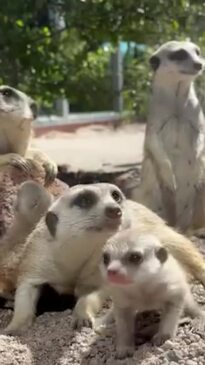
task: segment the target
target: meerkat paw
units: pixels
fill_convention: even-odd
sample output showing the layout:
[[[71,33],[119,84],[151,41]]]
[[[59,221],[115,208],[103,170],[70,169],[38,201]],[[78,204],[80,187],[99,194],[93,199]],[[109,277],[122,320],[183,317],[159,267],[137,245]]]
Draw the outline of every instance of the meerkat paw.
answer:
[[[205,334],[205,316],[201,316],[201,317],[196,318],[191,321],[192,330],[193,332],[204,336]]]
[[[58,172],[58,168],[56,163],[50,160],[46,161],[45,161],[42,166],[43,166],[44,170],[45,170],[46,176],[45,178],[46,184],[49,184],[53,182],[56,177]]]
[[[23,334],[26,330],[30,328],[32,324],[32,319],[25,324],[21,325],[21,324],[10,323],[6,328],[2,330],[2,334],[12,336],[18,336]]]
[[[160,331],[154,335],[151,341],[153,345],[157,346],[161,346],[164,342],[171,338],[173,336],[169,333],[161,333]]]
[[[79,330],[83,328],[83,327],[94,328],[94,318],[88,313],[82,313],[74,311],[73,317],[71,323],[71,328]]]
[[[120,346],[122,347],[117,347],[116,352],[116,356],[114,356],[118,359],[124,359],[128,357],[132,357],[134,354],[134,346]]]
[[[30,172],[32,169],[33,165],[32,160],[23,158],[23,157],[17,154],[12,154],[10,157],[9,163],[10,165],[21,169],[27,173],[31,173]]]

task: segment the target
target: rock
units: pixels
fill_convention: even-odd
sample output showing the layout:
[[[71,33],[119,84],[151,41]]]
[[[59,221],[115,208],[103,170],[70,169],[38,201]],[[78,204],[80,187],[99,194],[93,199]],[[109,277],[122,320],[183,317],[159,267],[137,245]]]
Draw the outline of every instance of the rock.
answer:
[[[44,186],[45,176],[44,170],[36,166],[34,166],[31,173],[29,174],[18,168],[10,166],[1,167],[0,174],[0,237],[2,237],[5,233],[11,223],[13,216],[14,211],[13,209],[17,191],[19,185],[23,182],[28,180],[32,180],[38,182]],[[56,197],[60,196],[69,186],[57,179],[53,183],[48,186],[48,191],[52,193]]]

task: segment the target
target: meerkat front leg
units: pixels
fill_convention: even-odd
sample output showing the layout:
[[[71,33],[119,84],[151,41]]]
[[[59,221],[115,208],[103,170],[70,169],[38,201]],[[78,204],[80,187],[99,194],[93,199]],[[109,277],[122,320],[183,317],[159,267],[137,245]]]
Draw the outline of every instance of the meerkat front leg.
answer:
[[[183,314],[184,306],[184,299],[182,298],[178,298],[177,297],[176,302],[170,302],[166,304],[162,314],[158,332],[154,336],[152,341],[156,346],[160,345],[168,339],[174,337],[176,333],[180,320],[181,315]]]
[[[115,306],[114,310],[114,314],[116,323],[117,339],[117,352],[116,357],[120,359],[122,359],[126,357],[133,356],[134,351],[135,339],[134,335],[135,331],[135,312],[130,308],[120,308]]]
[[[58,172],[58,168],[56,163],[50,159],[49,159],[47,155],[39,150],[32,148],[27,151],[27,156],[40,164],[41,164],[44,169],[46,174],[46,179],[45,177],[46,183],[46,184],[50,184],[56,177]]]
[[[158,171],[160,181],[159,182],[162,194],[162,198],[166,212],[168,223],[173,226],[175,225],[176,221],[176,201],[175,203],[176,195],[176,179],[173,170],[171,162],[168,157],[165,151],[161,142],[154,133],[150,136],[149,141],[146,142],[146,147],[152,156],[153,161],[156,167],[156,171]]]
[[[31,325],[35,315],[35,311],[37,302],[40,294],[40,286],[38,286],[33,283],[27,281],[22,283],[17,288],[15,296],[14,311],[13,317],[11,321],[7,327],[3,331],[3,333],[8,334],[14,334],[18,333],[22,331]]]
[[[95,318],[97,313],[102,307],[104,302],[108,296],[107,290],[103,289],[99,289],[88,294],[80,297],[79,298],[77,302],[73,312],[72,327],[80,329],[84,326],[88,327],[92,327],[95,328]]]

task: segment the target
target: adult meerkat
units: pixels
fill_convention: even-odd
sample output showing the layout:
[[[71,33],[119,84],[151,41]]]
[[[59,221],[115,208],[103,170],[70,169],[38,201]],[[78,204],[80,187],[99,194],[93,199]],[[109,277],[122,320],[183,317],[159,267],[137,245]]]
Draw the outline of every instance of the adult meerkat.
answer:
[[[199,47],[193,43],[189,42],[170,41],[162,45],[150,58],[150,64],[154,73],[150,105],[150,110],[146,129],[140,187],[133,191],[133,199],[144,204],[167,220],[170,225],[177,226],[184,232],[189,228],[202,228],[205,224],[205,156],[204,152],[205,142],[205,122],[204,115],[195,91],[193,82],[197,76],[201,74],[204,67],[204,61],[201,56]]]
[[[176,334],[181,315],[185,311],[193,317],[197,317],[196,327],[204,332],[205,326],[205,313],[202,309],[195,301],[190,290],[185,273],[181,266],[161,243],[158,238],[153,235],[147,234],[139,235],[137,230],[129,229],[116,234],[108,241],[103,250],[101,265],[101,273],[110,291],[114,307],[113,307],[116,324],[117,338],[117,357],[122,358],[133,354],[134,350],[135,317],[136,312],[140,312],[158,310],[162,311],[158,332],[154,336],[152,340],[154,344],[159,345],[168,339],[174,337]],[[108,319],[110,315],[108,312]]]
[[[57,176],[57,165],[52,161],[42,152],[36,149],[29,147],[32,135],[32,123],[37,115],[37,106],[33,99],[32,99],[24,93],[7,85],[2,85],[0,88],[0,166],[7,164],[21,168],[26,171],[30,171],[33,161],[42,165],[46,173],[46,183],[51,181]]]
[[[16,284],[18,267],[22,254],[22,251],[27,237],[35,227],[37,223],[47,210],[52,202],[52,197],[42,185],[32,181],[26,181],[20,185],[17,194],[15,205],[15,213],[12,225],[11,226],[5,236],[0,241],[0,296],[9,297],[15,288]]]
[[[13,319],[6,329],[6,333],[14,333],[22,330],[24,326],[29,325],[35,314],[36,303],[39,295],[41,286],[46,283],[50,285],[60,293],[74,293],[78,298],[73,315],[73,326],[80,327],[84,325],[94,325],[96,314],[107,297],[106,291],[101,288],[103,283],[99,268],[99,264],[103,247],[107,239],[117,231],[130,227],[135,227],[140,233],[147,232],[155,234],[185,268],[190,273],[205,285],[205,263],[202,256],[192,242],[166,225],[162,219],[143,205],[125,199],[119,188],[111,184],[98,183],[98,184],[74,186],[65,194],[52,204],[47,213],[37,225],[35,229],[27,239],[19,271],[15,301],[15,307]]]

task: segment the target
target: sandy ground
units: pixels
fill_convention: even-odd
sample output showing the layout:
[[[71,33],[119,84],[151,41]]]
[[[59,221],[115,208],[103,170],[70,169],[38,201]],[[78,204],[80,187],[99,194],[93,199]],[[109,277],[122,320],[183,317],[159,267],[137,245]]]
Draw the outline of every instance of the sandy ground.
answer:
[[[142,150],[144,138],[144,125],[140,124],[135,124],[133,125],[128,125],[115,131],[109,128],[100,126],[92,127],[85,127],[81,128],[75,133],[60,133],[52,132],[48,135],[34,140],[35,146],[39,148],[47,154],[60,165],[65,164],[70,165],[71,170],[75,171],[80,169],[92,171],[100,169],[105,165],[110,164],[118,165],[119,164],[126,164],[140,162],[142,158]]]

